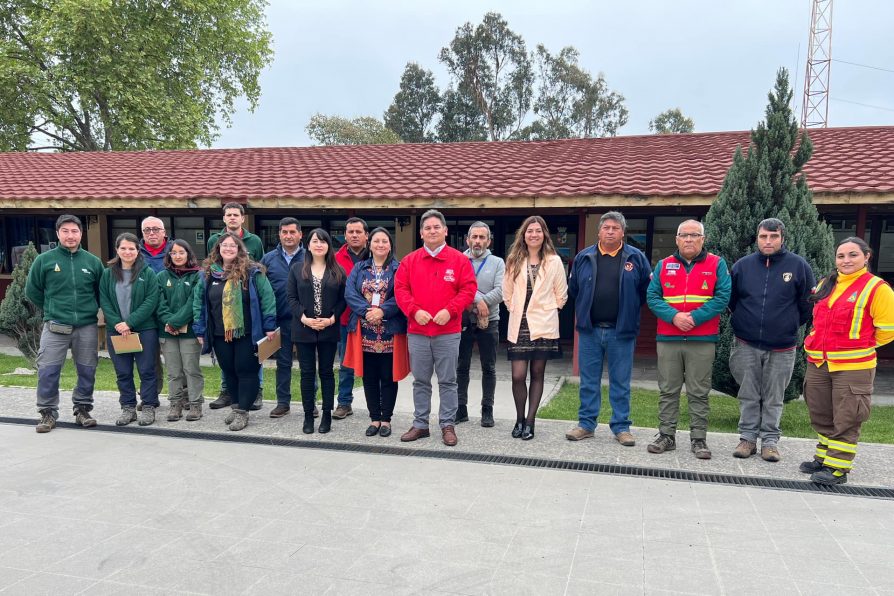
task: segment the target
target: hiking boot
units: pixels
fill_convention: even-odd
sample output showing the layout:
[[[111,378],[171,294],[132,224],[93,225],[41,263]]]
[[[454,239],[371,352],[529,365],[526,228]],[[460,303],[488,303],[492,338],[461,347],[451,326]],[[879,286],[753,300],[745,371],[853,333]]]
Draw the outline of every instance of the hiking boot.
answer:
[[[196,421],[202,418],[203,414],[203,407],[201,402],[192,404],[185,417],[186,421]]]
[[[695,457],[699,459],[711,459],[712,455],[710,450],[708,448],[705,439],[691,439],[691,450]]]
[[[284,405],[278,405],[270,412],[269,417],[272,418],[281,418],[290,413],[290,406]]]
[[[248,424],[248,420],[249,416],[247,411],[238,409],[233,409],[233,418],[232,422],[228,426],[229,430],[234,431],[239,431],[244,429]]]
[[[733,456],[736,458],[746,459],[755,454],[757,450],[756,447],[756,443],[748,441],[744,439],[740,439],[738,446],[733,450]]]
[[[353,414],[352,405],[338,405],[334,412],[332,414],[332,418],[339,420],[344,419],[349,416]]]
[[[261,410],[263,406],[263,391],[259,389],[257,396],[255,400],[249,409],[253,411]]]
[[[92,417],[88,410],[84,407],[80,406],[75,408],[74,414],[76,423],[85,428],[91,428],[97,425],[96,419]]]
[[[41,417],[36,427],[36,433],[49,433],[56,425],[56,420],[51,411],[48,410],[40,412]]]
[[[589,431],[579,426],[578,426],[565,433],[566,439],[572,441],[577,441],[585,439],[594,437],[594,431]]]
[[[493,427],[495,424],[493,414],[493,407],[489,406],[483,406],[481,412],[481,427]]]
[[[806,474],[812,474],[822,470],[824,466],[823,462],[816,459],[814,459],[804,462],[799,465],[799,471]]]
[[[456,412],[455,417],[455,424],[463,422],[467,422],[469,419],[468,414],[468,410],[466,405],[459,405]]]
[[[219,409],[230,406],[232,403],[232,397],[228,390],[221,390],[218,398],[211,402],[208,406],[212,409]]]
[[[768,446],[762,446],[761,451],[761,458],[768,462],[776,462],[780,461],[781,457],[779,451],[775,445]]]
[[[813,483],[829,486],[841,484],[845,484],[847,481],[847,474],[843,472],[825,466],[820,470],[811,475],[810,479]]]
[[[647,447],[647,452],[655,454],[660,454],[668,451],[672,451],[676,449],[675,437],[673,436],[659,433],[652,442]]]
[[[635,439],[633,435],[628,431],[622,431],[615,434],[614,437],[622,446],[630,447],[635,446]]]
[[[154,423],[156,419],[156,407],[144,404],[142,411],[140,413],[138,422],[139,426],[146,426],[150,425]]]
[[[178,421],[182,418],[183,402],[180,400],[175,400],[170,403],[169,411],[167,417],[167,421],[171,422]]]
[[[224,424],[228,425],[230,424],[235,420],[237,408],[231,408],[230,412],[227,415],[224,420]]]
[[[122,408],[121,413],[115,424],[118,426],[125,426],[137,420],[137,415],[136,408],[132,406],[126,406]]]

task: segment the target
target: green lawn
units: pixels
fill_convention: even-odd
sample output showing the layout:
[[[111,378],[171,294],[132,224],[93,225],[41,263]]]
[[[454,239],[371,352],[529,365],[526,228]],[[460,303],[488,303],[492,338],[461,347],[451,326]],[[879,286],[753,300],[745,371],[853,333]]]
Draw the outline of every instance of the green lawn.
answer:
[[[879,443],[894,443],[894,406],[873,406],[870,418],[862,427],[860,441]],[[579,399],[579,386],[566,382],[552,401],[537,413],[540,418],[577,421],[578,417]],[[725,396],[710,396],[709,431],[736,433],[739,415],[738,404],[736,398]],[[635,426],[658,428],[658,392],[633,388],[631,394],[631,418]],[[816,436],[810,425],[805,403],[799,400],[785,404],[781,425],[783,436],[807,438],[812,438]],[[603,404],[598,422],[607,424],[611,416],[611,409],[607,395],[607,388],[603,387]],[[686,430],[689,426],[688,405],[684,396],[681,400],[681,410],[678,428]]]
[[[29,364],[25,358],[5,355],[0,355],[0,386],[36,387],[37,381],[37,375],[17,375],[7,374],[18,368],[30,368]],[[111,361],[106,358],[100,358],[97,370],[95,390],[117,391],[116,377]],[[216,397],[220,389],[220,376],[219,369],[215,367],[202,367],[205,380],[205,388],[204,392],[206,397]],[[67,360],[60,379],[60,390],[72,390],[77,380],[72,360]],[[275,400],[275,369],[266,369],[264,376],[264,395],[266,400]],[[293,402],[300,402],[300,373],[294,369],[291,384]],[[355,377],[355,386],[362,386],[362,379]],[[338,377],[336,373],[336,387],[338,383]],[[165,380],[165,390],[168,382]],[[135,377],[137,384],[139,377]]]

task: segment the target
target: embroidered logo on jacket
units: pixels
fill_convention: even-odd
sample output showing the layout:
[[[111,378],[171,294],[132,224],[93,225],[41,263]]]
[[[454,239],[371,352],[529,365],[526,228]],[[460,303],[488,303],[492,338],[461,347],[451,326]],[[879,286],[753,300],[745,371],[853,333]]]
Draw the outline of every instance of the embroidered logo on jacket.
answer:
[[[452,269],[446,269],[445,271],[444,278],[443,278],[445,282],[453,282],[455,281],[454,270]]]
[[[701,289],[705,290],[709,289],[709,287],[707,281],[704,281],[701,287]]]
[[[626,262],[624,266],[624,269],[629,272],[632,271],[633,271],[634,267],[633,263],[629,262]]]
[[[858,294],[856,293],[858,292],[854,292],[847,300],[847,302],[853,303],[856,302]]]
[[[675,262],[666,262],[665,267],[666,270],[676,270],[680,268],[680,264]]]
[[[56,263],[54,268],[54,272],[61,272],[61,268],[59,267],[58,263]]]
[[[791,281],[793,274],[789,272],[786,272],[782,274],[783,281],[787,283]]]

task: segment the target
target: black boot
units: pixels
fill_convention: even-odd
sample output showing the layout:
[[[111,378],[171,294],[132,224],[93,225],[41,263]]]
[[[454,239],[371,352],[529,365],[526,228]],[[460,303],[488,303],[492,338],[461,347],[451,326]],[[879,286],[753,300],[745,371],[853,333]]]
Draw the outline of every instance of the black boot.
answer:
[[[525,424],[521,436],[521,440],[530,440],[534,438],[534,422],[529,424]]]
[[[455,417],[455,423],[457,424],[462,422],[466,422],[469,420],[467,406],[465,405],[459,405]]]
[[[211,402],[210,401],[209,408],[212,409],[219,409],[230,406],[232,403],[232,399],[231,395],[228,390],[221,390],[218,398]]]
[[[263,390],[259,389],[258,393],[254,402],[249,408],[249,410],[254,411],[261,410],[263,406]]]
[[[314,418],[312,413],[305,413],[305,416],[303,426],[303,432],[306,434],[314,434]]]
[[[821,470],[814,473],[810,476],[810,481],[819,484],[829,486],[847,483],[847,474],[824,466]]]
[[[322,412],[321,421],[318,429],[320,433],[328,433],[331,428],[332,414],[331,410],[326,410]]]
[[[521,438],[524,427],[524,423],[523,420],[518,420],[515,425],[510,435],[514,438]]]
[[[482,406],[481,415],[481,427],[493,427],[495,424],[493,416],[493,407],[489,406]]]

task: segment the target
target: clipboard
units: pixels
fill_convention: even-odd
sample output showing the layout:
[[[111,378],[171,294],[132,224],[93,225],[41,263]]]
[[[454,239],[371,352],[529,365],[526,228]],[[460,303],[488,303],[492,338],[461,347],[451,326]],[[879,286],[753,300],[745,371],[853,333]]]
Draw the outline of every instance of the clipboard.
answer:
[[[258,359],[261,363],[281,348],[281,334],[280,329],[278,326],[274,331],[274,336],[272,339],[268,340],[266,336],[257,342],[258,354]]]
[[[110,335],[114,351],[116,354],[134,353],[143,352],[143,347],[140,341],[139,333],[135,332],[128,335]]]

